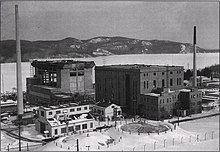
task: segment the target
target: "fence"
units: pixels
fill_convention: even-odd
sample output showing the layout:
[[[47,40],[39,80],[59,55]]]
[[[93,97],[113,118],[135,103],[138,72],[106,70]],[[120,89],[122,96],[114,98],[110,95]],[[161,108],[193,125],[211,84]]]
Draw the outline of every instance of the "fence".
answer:
[[[26,145],[22,145],[21,147],[21,151],[29,151],[34,148],[40,147],[45,144],[42,143],[34,144],[29,145],[28,142]],[[8,151],[19,151],[19,147],[11,147],[9,144],[5,150]]]
[[[149,142],[141,146],[140,145],[132,148],[128,151],[134,151],[134,149],[140,151],[152,151],[156,150],[173,146],[176,146],[187,143],[191,143],[194,144],[195,142],[199,142],[203,141],[212,140],[216,138],[219,138],[219,132],[210,131],[210,132],[201,133],[199,134],[186,136],[182,136],[171,138],[167,138],[156,140],[151,143],[149,143]],[[163,134],[165,133],[161,133],[159,134]]]

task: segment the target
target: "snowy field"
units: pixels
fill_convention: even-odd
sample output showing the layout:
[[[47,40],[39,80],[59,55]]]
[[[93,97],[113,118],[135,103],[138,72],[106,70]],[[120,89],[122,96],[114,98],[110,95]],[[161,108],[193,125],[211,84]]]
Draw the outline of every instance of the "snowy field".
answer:
[[[2,138],[1,147],[1,151],[8,151],[8,147],[10,150],[11,151],[18,151],[18,148],[19,144],[18,140],[8,135],[7,134],[6,132],[2,131],[1,132],[1,140]],[[44,138],[43,135],[42,135],[35,130],[35,128],[34,124],[30,124],[22,128],[21,135],[23,137],[25,137],[29,139],[38,140],[42,140]],[[22,150],[27,150],[27,146],[28,144],[29,148],[36,145],[37,147],[41,146],[41,143],[32,142],[22,141],[21,142]],[[2,128],[15,128],[15,126],[13,125],[6,125],[2,123]],[[18,130],[14,130],[16,131],[12,131],[13,133],[18,134]]]
[[[55,141],[36,149],[31,149],[38,151],[54,151],[52,150],[61,151],[76,151],[76,139],[79,139],[79,145],[80,151],[86,151],[90,150],[101,151],[145,151],[160,151],[169,151],[173,150],[182,151],[186,150],[208,151],[219,151],[219,116],[214,116],[216,117],[211,117],[197,120],[180,123],[180,126],[177,126],[176,130],[164,132],[159,134],[155,133],[149,134],[142,134],[123,132],[120,128],[120,124],[118,124],[116,128],[111,128],[102,132],[98,131],[96,132],[86,133],[79,135],[73,135],[59,138]],[[110,139],[114,139],[113,143],[107,145],[106,141]]]

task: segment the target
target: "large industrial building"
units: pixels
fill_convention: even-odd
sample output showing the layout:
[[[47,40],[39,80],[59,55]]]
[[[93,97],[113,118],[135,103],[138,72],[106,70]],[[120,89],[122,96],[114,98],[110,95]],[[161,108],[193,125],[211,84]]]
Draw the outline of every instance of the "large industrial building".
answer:
[[[124,112],[129,115],[134,115],[138,114],[149,119],[159,120],[168,118],[178,114],[179,115],[185,116],[197,113],[201,113],[201,107],[202,93],[195,88],[193,89],[183,90],[184,86],[183,82],[184,78],[184,71],[183,66],[170,66],[150,65],[137,64],[133,65],[121,65],[101,66],[95,68],[96,96],[96,101],[106,100],[121,106]]]
[[[130,114],[139,114],[142,105],[141,102],[141,96],[151,92],[153,90],[159,88],[170,88],[171,91],[181,89],[183,88],[183,78],[184,74],[182,66],[170,66],[148,65],[137,64],[133,65],[123,65],[101,66],[95,68],[95,79],[96,85],[95,89],[96,95],[96,101],[102,101],[103,99],[107,101],[112,101],[116,104],[120,105],[123,109],[123,110]]]
[[[30,64],[34,69],[33,77],[27,79],[27,99],[30,104],[39,105],[52,105],[63,104],[71,102],[76,98],[76,93],[87,94],[94,92],[92,80],[92,69],[95,65],[93,61],[87,61],[89,62],[83,61],[66,60],[44,61],[39,61],[35,60]]]

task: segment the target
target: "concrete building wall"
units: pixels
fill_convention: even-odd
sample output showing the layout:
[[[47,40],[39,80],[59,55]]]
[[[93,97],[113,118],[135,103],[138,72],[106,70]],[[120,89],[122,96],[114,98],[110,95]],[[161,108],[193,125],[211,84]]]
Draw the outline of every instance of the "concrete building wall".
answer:
[[[88,120],[90,121],[81,122],[74,124],[65,125],[53,127],[48,128],[49,133],[50,131],[50,135],[51,137],[55,136],[54,137],[58,136],[62,136],[67,134],[67,126],[68,128],[68,132],[69,134],[74,132],[81,133],[92,131],[96,128],[95,123],[95,121],[93,120]],[[87,128],[85,129],[84,130],[83,125],[87,125]],[[55,134],[55,130],[57,130],[57,134]],[[79,130],[77,129],[80,128]],[[63,132],[64,131],[66,132]]]
[[[54,109],[46,111],[45,112],[45,117],[48,118],[53,118],[57,113],[62,114],[67,113],[65,114],[69,115],[78,114],[91,112],[90,111],[89,105],[82,105],[80,106],[73,107],[58,109]]]
[[[89,89],[93,89],[92,74],[92,68],[84,68],[84,84],[85,88],[84,86],[85,90]]]
[[[70,91],[72,92],[76,92],[77,90],[77,81],[76,83],[77,79],[76,76],[70,76]],[[84,76],[78,76],[78,91],[83,91],[84,89],[84,84],[85,86],[84,81]]]
[[[70,73],[69,69],[62,69],[61,72],[61,91],[66,92],[70,92]]]

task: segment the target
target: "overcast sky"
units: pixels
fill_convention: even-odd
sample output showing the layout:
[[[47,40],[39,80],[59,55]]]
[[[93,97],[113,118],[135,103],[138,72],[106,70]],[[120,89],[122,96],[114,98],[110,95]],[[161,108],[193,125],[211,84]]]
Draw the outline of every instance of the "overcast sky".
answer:
[[[126,1],[57,1],[22,1],[20,2],[2,2],[2,39],[15,39],[14,18],[14,5],[19,4],[20,26],[21,39],[30,40],[53,40],[62,39],[68,37],[72,37],[80,39],[87,39],[98,36],[121,36],[146,40],[158,39],[163,40],[167,40],[191,43],[192,41],[193,26],[197,25],[197,42],[200,47],[207,48],[219,48],[219,6],[218,2],[148,2],[140,1],[136,2]]]

